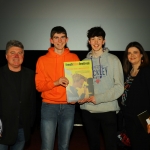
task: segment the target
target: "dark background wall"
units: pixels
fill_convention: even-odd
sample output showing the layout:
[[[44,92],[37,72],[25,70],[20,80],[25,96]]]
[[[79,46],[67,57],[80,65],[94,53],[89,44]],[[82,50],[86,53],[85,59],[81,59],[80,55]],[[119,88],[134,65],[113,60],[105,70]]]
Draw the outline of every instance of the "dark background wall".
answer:
[[[42,50],[38,51],[34,50],[25,50],[25,55],[24,59],[23,66],[27,67],[33,70],[35,70],[36,66],[37,59],[41,56],[47,53],[47,50]],[[40,112],[41,104],[42,100],[39,92],[37,92],[37,115],[36,124],[39,125],[40,121]],[[75,122],[75,124],[82,123],[81,117],[80,113],[79,104],[76,104]],[[0,66],[2,66],[6,64],[7,62],[5,58],[5,52],[6,51],[2,50],[0,52]],[[77,54],[80,59],[80,60],[84,59],[86,55],[89,52],[87,51],[72,51],[72,52]],[[120,60],[122,63],[122,60],[124,52],[122,51],[111,51],[109,52],[117,56]],[[147,51],[147,53],[150,59],[150,51]]]
[[[33,70],[35,70],[37,59],[41,56],[47,53],[47,50],[25,50],[25,55],[23,64],[24,66],[29,68]],[[6,59],[5,58],[5,50],[0,50],[0,66],[2,66],[7,63]],[[70,51],[77,54],[80,59],[80,60],[84,59],[86,55],[89,52],[87,51]],[[118,58],[122,61],[123,56],[124,52],[122,51],[111,51],[109,52],[115,55],[119,57]],[[150,54],[150,51],[147,51],[148,54]]]

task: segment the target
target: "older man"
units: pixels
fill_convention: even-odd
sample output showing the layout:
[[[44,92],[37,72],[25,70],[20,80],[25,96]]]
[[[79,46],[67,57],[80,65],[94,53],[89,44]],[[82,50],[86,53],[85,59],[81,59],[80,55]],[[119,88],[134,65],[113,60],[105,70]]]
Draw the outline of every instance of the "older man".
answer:
[[[27,140],[29,139],[30,135],[30,129],[33,124],[33,123],[35,116],[35,103],[36,99],[35,97],[35,93],[34,72],[31,70],[22,66],[22,64],[24,57],[24,47],[22,43],[13,39],[6,44],[6,58],[8,63],[4,66],[0,68],[0,118],[3,126],[3,130],[0,139],[0,150],[7,150],[10,146],[11,150],[23,150],[24,145]]]

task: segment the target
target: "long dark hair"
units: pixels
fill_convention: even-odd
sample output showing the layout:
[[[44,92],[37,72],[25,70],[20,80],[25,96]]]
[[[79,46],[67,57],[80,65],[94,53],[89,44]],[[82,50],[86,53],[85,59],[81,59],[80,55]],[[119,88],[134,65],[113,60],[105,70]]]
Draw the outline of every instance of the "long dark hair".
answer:
[[[127,46],[124,53],[123,62],[123,69],[126,74],[128,74],[132,67],[130,62],[128,60],[128,49],[132,47],[136,47],[140,52],[143,56],[142,57],[142,62],[140,66],[139,65],[139,69],[145,66],[149,65],[149,60],[148,56],[143,47],[140,43],[135,41],[136,42],[130,42]]]

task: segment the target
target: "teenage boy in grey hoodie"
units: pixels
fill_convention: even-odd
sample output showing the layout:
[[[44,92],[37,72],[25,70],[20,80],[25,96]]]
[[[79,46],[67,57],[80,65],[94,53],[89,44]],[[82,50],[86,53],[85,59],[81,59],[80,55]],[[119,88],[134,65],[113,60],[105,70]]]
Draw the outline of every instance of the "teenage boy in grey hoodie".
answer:
[[[124,88],[123,77],[122,64],[121,66],[120,60],[114,55],[107,52],[110,51],[106,48],[103,48],[105,43],[105,31],[100,27],[94,27],[89,30],[88,31],[87,36],[89,41],[88,41],[92,49],[87,55],[88,56],[84,59],[91,59],[92,63],[93,77],[94,92],[94,96],[92,96],[88,99],[84,99],[79,101],[81,110],[82,110],[83,123],[85,127],[87,134],[88,139],[90,148],[90,150],[100,150],[100,140],[99,135],[100,125],[103,132],[106,150],[117,150],[117,121],[116,114],[119,110],[118,101],[117,103],[117,98],[119,98],[123,92]]]

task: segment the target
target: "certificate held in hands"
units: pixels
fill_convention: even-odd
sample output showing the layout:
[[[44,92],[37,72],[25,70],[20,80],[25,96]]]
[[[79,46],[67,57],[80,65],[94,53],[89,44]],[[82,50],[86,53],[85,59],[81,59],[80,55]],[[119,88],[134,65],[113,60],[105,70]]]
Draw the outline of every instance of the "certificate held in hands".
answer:
[[[148,125],[150,120],[149,119],[150,116],[147,110],[137,115],[139,119],[145,130],[147,133],[147,123]]]
[[[89,97],[94,95],[93,77],[92,67],[92,63],[91,60],[84,60],[82,61],[64,62],[64,66],[65,76],[69,81],[69,83],[67,87],[66,86],[67,101],[70,102],[76,102],[85,98],[89,98]]]

